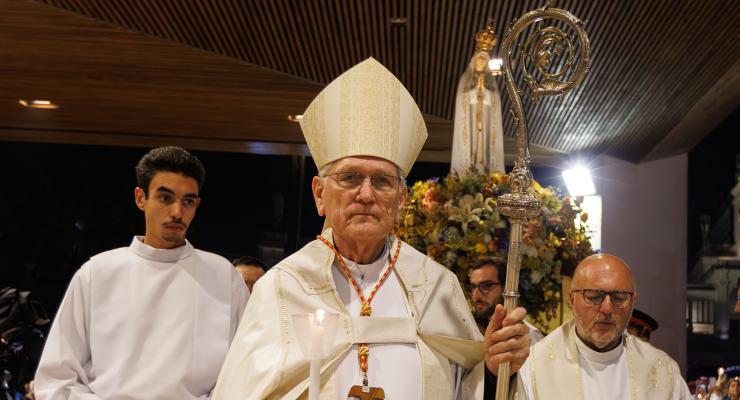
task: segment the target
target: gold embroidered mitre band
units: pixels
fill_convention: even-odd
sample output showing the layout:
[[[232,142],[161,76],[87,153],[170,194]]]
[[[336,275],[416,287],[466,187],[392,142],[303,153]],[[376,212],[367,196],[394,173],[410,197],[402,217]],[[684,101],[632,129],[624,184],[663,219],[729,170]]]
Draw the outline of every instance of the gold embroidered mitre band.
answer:
[[[399,80],[375,59],[369,58],[345,72],[328,85],[313,101],[304,113],[300,125],[314,161],[319,169],[332,162],[348,156],[372,156],[394,162],[407,176],[427,137],[427,131],[421,112],[411,96]]]

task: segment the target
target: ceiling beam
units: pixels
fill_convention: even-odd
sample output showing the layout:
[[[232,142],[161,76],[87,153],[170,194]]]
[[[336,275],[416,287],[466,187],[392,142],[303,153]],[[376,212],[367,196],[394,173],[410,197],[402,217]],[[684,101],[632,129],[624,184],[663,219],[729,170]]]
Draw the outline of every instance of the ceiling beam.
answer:
[[[649,161],[688,152],[699,143],[734,111],[740,107],[740,58],[736,63],[722,76],[710,90],[704,94],[676,126],[644,157],[642,161]]]
[[[139,134],[77,131],[72,130],[27,129],[0,127],[0,141],[19,142],[67,144],[150,148],[168,145],[176,145],[190,150],[240,153],[266,155],[292,155],[311,156],[306,143],[241,140],[183,137],[148,134]],[[562,167],[567,159],[567,155],[558,151],[534,145],[530,147],[534,165],[556,167]],[[418,161],[428,162],[449,163],[451,158],[451,151],[447,149],[423,149],[418,157]],[[512,165],[516,157],[516,146],[514,138],[505,137],[504,141],[505,153],[505,161],[507,165]]]

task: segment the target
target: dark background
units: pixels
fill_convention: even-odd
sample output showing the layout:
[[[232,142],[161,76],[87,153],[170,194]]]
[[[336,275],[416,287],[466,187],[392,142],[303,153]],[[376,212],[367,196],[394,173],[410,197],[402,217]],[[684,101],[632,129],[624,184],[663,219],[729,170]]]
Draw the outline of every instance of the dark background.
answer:
[[[689,268],[695,264],[700,256],[701,246],[701,240],[700,219],[701,215],[710,215],[711,234],[710,241],[717,245],[724,243],[732,243],[733,239],[732,228],[732,197],[730,192],[737,182],[736,175],[740,165],[740,110],[736,110],[699,144],[688,153],[688,218],[687,223],[688,229],[688,256]],[[722,248],[714,248],[715,251],[722,252]]]

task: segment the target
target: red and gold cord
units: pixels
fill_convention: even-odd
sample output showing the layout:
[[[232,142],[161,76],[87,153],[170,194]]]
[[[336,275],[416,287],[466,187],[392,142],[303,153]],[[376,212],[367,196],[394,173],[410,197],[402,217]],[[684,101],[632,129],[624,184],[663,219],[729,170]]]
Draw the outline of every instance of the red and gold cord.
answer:
[[[398,239],[398,244],[388,267],[379,280],[373,288],[370,294],[366,299],[362,290],[357,282],[352,275],[343,258],[337,250],[327,239],[322,236],[317,236],[317,238],[327,245],[335,254],[343,274],[352,285],[361,302],[361,310],[360,315],[364,317],[369,317],[372,313],[371,303],[375,295],[379,289],[387,279],[395,265],[399,255],[402,242]],[[359,365],[363,380],[363,386],[368,386],[367,376],[368,368],[369,346],[365,343],[358,344],[358,357]]]

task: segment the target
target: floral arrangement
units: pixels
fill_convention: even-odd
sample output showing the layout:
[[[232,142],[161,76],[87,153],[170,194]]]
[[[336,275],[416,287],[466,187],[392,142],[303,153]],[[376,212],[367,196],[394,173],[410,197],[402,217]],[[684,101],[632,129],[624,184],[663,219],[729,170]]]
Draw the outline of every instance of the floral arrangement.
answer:
[[[461,177],[453,173],[444,178],[417,182],[412,186],[396,230],[397,235],[411,245],[430,256],[456,273],[461,282],[466,282],[469,268],[477,259],[484,257],[506,257],[509,239],[509,224],[507,219],[496,211],[496,197],[511,191],[507,175],[499,173],[484,174],[471,171]],[[560,314],[562,275],[570,276],[578,262],[592,253],[586,222],[588,215],[580,209],[581,199],[561,196],[551,187],[544,188],[533,181],[532,193],[540,201],[541,211],[538,217],[528,221],[524,228],[522,242],[523,258],[520,278],[521,296],[518,302],[526,308],[534,323],[543,328]],[[580,218],[581,224],[575,224],[575,218]]]

